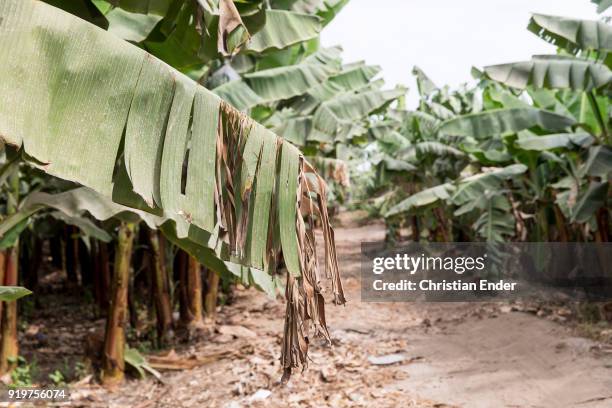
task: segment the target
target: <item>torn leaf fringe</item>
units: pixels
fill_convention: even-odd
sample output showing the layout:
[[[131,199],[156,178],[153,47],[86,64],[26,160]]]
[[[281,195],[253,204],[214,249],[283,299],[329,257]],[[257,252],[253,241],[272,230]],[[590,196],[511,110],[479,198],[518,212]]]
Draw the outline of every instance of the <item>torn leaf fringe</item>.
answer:
[[[216,147],[216,164],[215,203],[217,211],[217,218],[220,223],[223,236],[227,235],[231,255],[239,256],[243,255],[245,239],[241,235],[246,235],[245,230],[237,225],[236,214],[236,198],[240,199],[239,194],[239,177],[243,159],[242,152],[252,126],[252,120],[238,111],[230,105],[222,101],[219,107],[220,111]],[[243,222],[248,224],[248,210],[245,218]]]
[[[325,318],[325,303],[320,282],[314,230],[314,216],[318,217],[322,226],[325,248],[326,277],[331,279],[335,305],[346,303],[339,272],[335,248],[334,233],[328,218],[325,182],[310,164],[300,157],[298,187],[296,194],[298,210],[296,224],[300,260],[301,276],[297,279],[287,272],[287,285],[285,295],[287,304],[281,362],[283,369],[282,383],[287,383],[294,368],[307,366],[307,356],[310,332],[310,327],[314,326],[314,335],[325,338],[331,345],[331,341]]]

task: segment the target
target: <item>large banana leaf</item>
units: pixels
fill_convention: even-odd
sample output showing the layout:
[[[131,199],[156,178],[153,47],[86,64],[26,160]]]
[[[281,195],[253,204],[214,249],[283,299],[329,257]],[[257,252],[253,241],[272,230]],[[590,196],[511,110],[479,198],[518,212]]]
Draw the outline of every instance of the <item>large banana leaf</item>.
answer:
[[[322,0],[322,4],[317,11],[317,15],[322,19],[322,23],[324,27],[331,22],[345,5],[350,1],[348,0]]]
[[[317,37],[322,28],[320,20],[317,16],[292,12],[283,10],[266,10],[266,23],[262,29],[253,35],[246,49],[259,53],[269,50],[276,49],[283,49],[292,45],[310,40]]]
[[[429,97],[432,93],[438,89],[437,85],[417,66],[414,66],[412,72],[412,73],[416,78],[419,95],[423,98]]]
[[[405,137],[398,132],[394,130],[389,131],[385,129],[381,129],[374,127],[370,128],[371,132],[378,141],[391,146],[395,150],[402,148],[408,147],[410,145],[410,141]]]
[[[296,11],[298,12],[311,14],[317,11],[321,4],[323,0],[271,0],[270,5],[275,9],[280,9]]]
[[[105,14],[105,18],[109,21],[108,31],[121,38],[127,41],[138,42],[144,41],[151,33],[155,27],[163,19],[163,14],[151,13],[142,14],[129,12],[121,8],[117,7]]]
[[[586,190],[581,196],[573,209],[571,213],[571,221],[581,223],[587,222],[595,213],[599,209],[605,204],[608,193],[609,183],[607,182],[602,182],[592,181]]]
[[[527,150],[543,151],[558,148],[564,148],[587,147],[594,142],[594,137],[587,133],[562,133],[560,134],[555,134],[539,136],[530,134],[530,135],[523,137],[519,137],[516,143],[520,148]]]
[[[444,184],[427,189],[414,194],[392,207],[385,215],[385,217],[391,217],[398,214],[410,212],[435,203],[441,200],[448,200],[454,192],[456,187],[450,183],[446,183]]]
[[[490,171],[481,173],[459,180],[457,189],[450,200],[459,207],[453,214],[458,217],[476,210],[479,215],[473,226],[477,233],[488,242],[499,242],[504,241],[506,236],[513,236],[515,228],[515,221],[511,211],[511,204],[506,196],[503,181],[511,179],[526,172],[528,168],[521,164],[514,164],[506,167],[494,169]]]
[[[402,172],[409,172],[416,171],[417,167],[410,163],[404,160],[399,160],[392,157],[388,155],[383,155],[382,162],[384,164],[384,168],[389,171]]]
[[[612,0],[591,0],[591,2],[597,4],[597,11],[598,13],[602,13],[612,6]]]
[[[100,221],[104,221],[113,218],[135,223],[141,220],[150,228],[159,228],[176,245],[188,252],[206,266],[225,277],[234,275],[249,283],[253,283],[260,289],[265,291],[271,297],[275,296],[276,287],[273,277],[256,269],[245,267],[229,262],[225,262],[218,257],[228,249],[220,247],[215,251],[207,246],[211,234],[191,229],[189,238],[181,239],[177,237],[174,222],[139,210],[118,204],[86,187],[79,187],[65,192],[54,194],[39,192],[32,193],[23,200],[17,212],[4,219],[0,224],[0,248],[5,237],[9,236],[13,229],[33,215],[42,211],[53,210],[50,215],[68,224],[76,226],[88,235],[100,240],[107,242],[111,240],[110,236],[86,218],[87,214]]]
[[[8,302],[16,300],[32,293],[31,291],[27,289],[22,287],[12,286],[0,286],[0,301]]]
[[[307,278],[311,283],[317,267],[308,249],[316,247],[305,230],[300,208],[315,208],[322,221],[326,246],[326,266],[332,279],[336,303],[344,302],[338,275],[332,232],[327,215],[324,184],[295,148],[225,103],[220,98],[144,51],[87,22],[41,2],[30,0],[5,0],[0,3],[0,116],[0,133],[6,143],[21,147],[49,174],[85,185],[118,203],[152,212],[175,222],[177,239],[188,239],[199,230],[210,235],[209,246],[215,247],[215,238],[222,237],[229,249],[226,259],[267,270],[274,267],[274,259],[281,250],[290,273],[299,278],[290,280],[296,289],[287,295],[292,304],[301,305],[290,310],[287,317],[290,340],[298,342],[293,327],[308,325],[311,318],[318,327],[325,327],[324,314],[313,315],[299,307],[311,311],[321,295],[317,284],[312,291],[296,290]],[[285,370],[306,362],[304,354],[298,357],[286,346],[283,350]],[[269,238],[278,227],[282,233],[280,241]],[[316,179],[317,189],[304,187]]]
[[[465,157],[465,153],[462,151],[452,146],[440,142],[432,141],[425,141],[414,144],[408,151],[401,152],[402,156],[403,157],[410,160],[420,160],[424,156],[429,155],[443,157],[452,156],[450,157],[460,158]]]
[[[579,50],[597,50],[605,52],[612,52],[612,26],[600,21],[584,20],[562,17],[538,14],[534,14],[531,18],[528,27],[529,30],[543,39],[559,47],[575,53]]]
[[[110,0],[109,2],[125,10],[133,13],[146,14],[159,15],[164,16],[167,12],[174,0]]]
[[[285,139],[298,146],[304,146],[312,129],[312,121],[310,117],[305,117],[297,115],[291,108],[284,108],[286,109],[274,111],[276,112],[266,120],[266,126],[276,133],[285,135]]]
[[[334,71],[332,67],[321,64],[312,63],[308,60],[303,63],[285,67],[274,68],[250,73],[243,76],[253,91],[262,99],[264,103],[286,99],[303,94],[313,87],[318,86],[330,76]]]
[[[537,126],[543,129],[551,131],[561,131],[574,124],[575,120],[571,118],[554,113],[534,108],[513,108],[509,109],[499,109],[461,116],[448,120],[440,125],[438,132],[443,135],[470,136],[479,139],[510,133],[514,133]]]
[[[497,65],[485,67],[485,73],[492,79],[514,88],[525,89],[528,85],[537,88],[560,89],[567,88],[577,91],[589,91],[595,88],[608,87],[612,81],[612,71],[605,65],[592,61],[573,58],[565,58],[553,56],[549,58],[541,57],[528,61]]]
[[[328,78],[328,80],[312,89],[307,93],[319,101],[329,100],[338,95],[343,93],[357,90],[369,84],[372,79],[380,72],[380,67],[376,66],[369,66],[361,64],[351,64],[353,65],[343,67],[341,72]]]
[[[233,80],[214,88],[212,91],[241,111],[261,104],[280,101],[305,93],[309,90],[319,86],[332,75],[338,73],[340,63],[337,59],[336,49],[322,49],[306,58],[302,62],[297,64],[260,70],[244,74],[242,80]]]
[[[217,95],[240,111],[245,111],[264,102],[262,98],[258,95],[242,80],[235,80],[223,84],[220,86],[213,89],[213,93]]]
[[[495,195],[499,193],[500,188],[500,183],[504,180],[510,179],[526,172],[528,168],[522,164],[514,164],[501,168],[497,168],[487,172],[483,172],[472,176],[467,177],[458,181],[458,186],[451,199],[455,204],[460,205],[469,204],[471,210],[476,202],[487,194]],[[456,214],[459,215],[466,212],[460,208]]]
[[[587,159],[583,166],[579,169],[582,176],[600,177],[605,181],[612,172],[612,147],[603,145],[589,147],[589,150]]]
[[[488,242],[502,242],[506,241],[506,237],[511,237],[515,232],[515,220],[511,212],[511,205],[507,197],[500,195],[495,195],[479,201],[485,204],[479,209],[482,211],[480,215],[473,225],[478,234]]]
[[[327,134],[335,134],[340,130],[355,121],[363,118],[401,96],[405,93],[405,89],[396,89],[392,90],[382,91],[377,90],[355,94],[346,94],[322,103],[314,114],[314,126],[319,130]]]

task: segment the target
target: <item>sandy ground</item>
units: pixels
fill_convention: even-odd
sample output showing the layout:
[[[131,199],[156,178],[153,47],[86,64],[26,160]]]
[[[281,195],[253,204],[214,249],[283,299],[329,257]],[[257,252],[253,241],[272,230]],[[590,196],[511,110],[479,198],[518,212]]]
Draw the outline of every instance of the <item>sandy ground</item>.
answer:
[[[312,361],[305,373],[296,373],[287,386],[279,386],[280,372],[278,361],[284,307],[280,300],[271,300],[252,290],[239,290],[237,302],[221,312],[213,329],[194,345],[179,348],[167,359],[179,365],[191,363],[197,367],[188,370],[162,371],[162,383],[152,378],[128,381],[124,386],[111,392],[97,386],[80,384],[74,392],[75,406],[146,407],[334,407],[355,406],[378,407],[586,407],[612,407],[612,354],[603,352],[599,344],[576,335],[574,329],[533,315],[490,304],[412,304],[408,303],[376,304],[359,302],[359,243],[383,239],[384,232],[381,224],[349,228],[337,228],[336,233],[340,262],[349,301],[346,307],[328,306],[328,319],[334,341],[331,349],[320,342],[314,342],[310,354]],[[375,365],[367,358],[401,353],[403,360],[395,364]]]

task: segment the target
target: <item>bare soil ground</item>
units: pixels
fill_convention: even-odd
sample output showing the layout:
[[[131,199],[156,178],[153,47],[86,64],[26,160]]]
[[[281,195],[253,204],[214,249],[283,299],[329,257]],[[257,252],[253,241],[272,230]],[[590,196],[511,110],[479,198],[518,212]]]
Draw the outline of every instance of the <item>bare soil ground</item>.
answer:
[[[166,353],[162,360],[172,370],[162,370],[162,382],[150,377],[144,380],[129,380],[121,388],[110,391],[84,381],[73,385],[73,406],[102,407],[344,407],[556,407],[612,407],[612,354],[606,346],[580,336],[573,325],[559,323],[508,305],[467,303],[456,304],[360,303],[359,260],[360,242],[383,240],[383,225],[371,224],[366,226],[336,228],[338,255],[349,301],[345,307],[327,306],[328,319],[333,339],[332,348],[315,340],[311,346],[309,368],[302,373],[296,372],[287,386],[278,385],[281,374],[278,361],[284,311],[283,301],[270,299],[252,290],[238,290],[235,303],[222,309],[216,323],[199,341]],[[376,365],[369,358],[399,354],[403,360],[392,364]]]

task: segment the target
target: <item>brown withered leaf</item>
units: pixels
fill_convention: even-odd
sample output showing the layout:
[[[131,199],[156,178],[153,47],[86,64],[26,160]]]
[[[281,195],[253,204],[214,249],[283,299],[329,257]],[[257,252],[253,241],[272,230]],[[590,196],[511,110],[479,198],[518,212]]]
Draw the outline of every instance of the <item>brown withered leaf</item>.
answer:
[[[232,55],[239,51],[242,46],[247,42],[250,37],[245,25],[243,23],[241,17],[232,0],[219,0],[219,20],[217,46],[219,53],[225,56]]]

